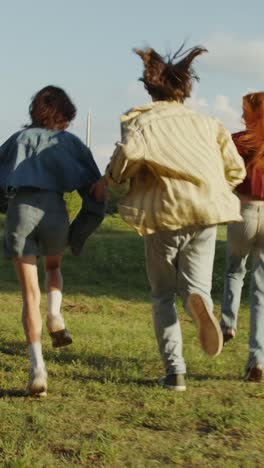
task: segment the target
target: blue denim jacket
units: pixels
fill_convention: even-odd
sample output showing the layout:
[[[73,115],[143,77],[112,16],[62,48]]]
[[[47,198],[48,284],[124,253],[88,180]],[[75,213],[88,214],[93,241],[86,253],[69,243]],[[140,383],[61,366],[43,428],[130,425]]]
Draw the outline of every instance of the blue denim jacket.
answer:
[[[83,144],[79,138],[68,132],[64,131],[55,131],[42,128],[28,127],[10,137],[0,148],[0,187],[4,188],[10,186],[16,188],[24,186],[28,186],[65,193],[75,190],[91,184],[97,181],[101,175],[97,166],[89,149]]]
[[[5,189],[10,186],[16,189],[20,187],[32,187],[64,193],[78,190],[83,199],[82,208],[71,226],[69,243],[73,253],[78,255],[81,251],[85,241],[102,221],[104,217],[105,209],[105,203],[98,203],[90,193],[90,187],[102,176],[94,160],[91,152],[81,141],[77,136],[65,131],[55,131],[31,126],[12,135],[0,148],[0,187]]]

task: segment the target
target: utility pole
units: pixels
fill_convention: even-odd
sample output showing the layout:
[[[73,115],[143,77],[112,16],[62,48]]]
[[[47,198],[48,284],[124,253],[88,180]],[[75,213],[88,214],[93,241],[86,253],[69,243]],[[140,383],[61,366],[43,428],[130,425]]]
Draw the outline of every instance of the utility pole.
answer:
[[[90,109],[87,116],[86,131],[86,145],[89,149],[91,145],[91,111]]]

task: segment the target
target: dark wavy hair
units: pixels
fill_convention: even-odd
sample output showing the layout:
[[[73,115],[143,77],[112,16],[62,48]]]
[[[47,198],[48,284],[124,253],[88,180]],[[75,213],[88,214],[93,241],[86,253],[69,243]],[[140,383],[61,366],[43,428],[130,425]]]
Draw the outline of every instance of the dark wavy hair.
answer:
[[[53,129],[58,129],[63,128],[75,118],[76,112],[76,108],[67,94],[61,88],[49,85],[37,92],[32,99],[29,108],[29,112],[33,125],[44,128]]]
[[[143,77],[139,79],[144,83],[145,88],[151,96],[153,100],[164,100],[168,101],[175,100],[180,102],[184,102],[185,98],[189,97],[192,89],[192,83],[194,79],[199,81],[199,78],[192,66],[192,63],[195,58],[203,53],[208,52],[204,47],[194,47],[185,51],[183,49],[185,44],[183,43],[173,56],[169,55],[163,57],[157,53],[154,49],[150,48],[140,49],[134,49],[134,52],[140,56],[144,65]]]

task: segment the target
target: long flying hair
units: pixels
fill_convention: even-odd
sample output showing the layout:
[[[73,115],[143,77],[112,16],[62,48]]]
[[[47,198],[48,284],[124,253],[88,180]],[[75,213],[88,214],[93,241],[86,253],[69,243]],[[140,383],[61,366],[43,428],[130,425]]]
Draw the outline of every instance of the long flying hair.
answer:
[[[140,56],[144,65],[143,77],[139,79],[144,83],[145,88],[151,96],[153,100],[163,100],[170,101],[175,100],[179,102],[184,102],[185,98],[189,97],[192,89],[192,84],[193,80],[199,81],[199,78],[192,66],[194,59],[208,50],[203,47],[194,47],[183,52],[183,50],[185,43],[171,56],[170,54],[164,57],[160,56],[153,48],[138,49],[134,49],[134,52]]]
[[[247,94],[243,98],[243,118],[246,126],[246,130],[245,134],[241,137],[240,142],[241,148],[247,152],[255,153],[254,154],[249,163],[247,167],[251,167],[253,165],[264,166],[264,92],[256,92]]]

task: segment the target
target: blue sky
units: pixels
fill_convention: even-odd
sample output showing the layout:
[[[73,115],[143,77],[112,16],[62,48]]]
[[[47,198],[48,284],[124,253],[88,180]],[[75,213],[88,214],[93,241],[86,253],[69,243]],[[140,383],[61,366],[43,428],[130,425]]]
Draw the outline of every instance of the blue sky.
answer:
[[[220,117],[231,131],[241,126],[240,119],[241,96],[250,90],[264,90],[264,0],[247,1],[243,0],[202,1],[192,0],[186,2],[175,0],[14,0],[0,0],[1,9],[0,54],[1,59],[0,124],[0,143],[28,121],[28,107],[31,96],[44,85],[53,84],[61,86],[70,94],[78,109],[77,117],[71,130],[85,140],[85,122],[88,109],[92,110],[92,149],[99,166],[103,169],[119,137],[119,117],[121,113],[134,105],[141,104],[149,100],[142,84],[137,81],[142,72],[141,60],[130,50],[134,47],[150,45],[162,54],[177,49],[183,40],[187,39],[187,46],[204,45],[210,52],[197,60],[196,67],[201,79],[200,84],[195,87],[191,103],[195,108]]]

